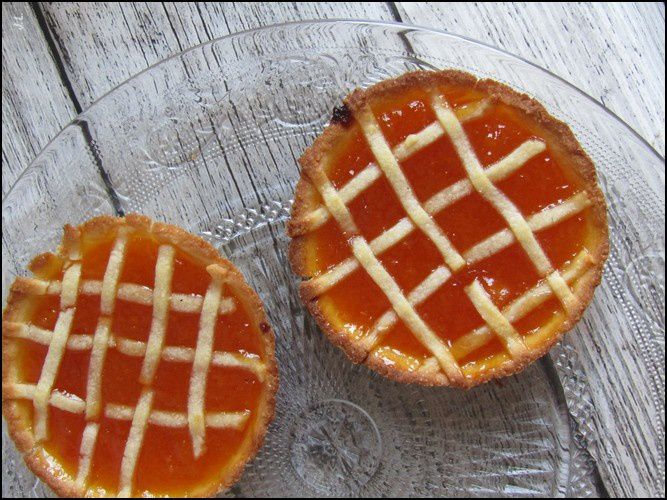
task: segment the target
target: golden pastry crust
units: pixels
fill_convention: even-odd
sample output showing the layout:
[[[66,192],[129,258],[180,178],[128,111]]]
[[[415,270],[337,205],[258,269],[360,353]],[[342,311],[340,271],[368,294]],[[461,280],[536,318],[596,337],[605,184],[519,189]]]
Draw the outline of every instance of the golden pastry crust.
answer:
[[[415,71],[377,84],[367,89],[357,89],[345,98],[343,108],[337,109],[336,117],[299,159],[302,174],[296,187],[294,204],[287,231],[291,239],[289,256],[293,271],[304,280],[299,287],[302,300],[322,330],[331,341],[343,350],[354,363],[362,363],[385,377],[404,383],[414,383],[430,386],[450,385],[468,388],[493,379],[517,373],[547,352],[565,333],[573,328],[592,299],[594,291],[601,281],[603,267],[609,252],[606,204],[598,183],[594,164],[579,143],[568,125],[556,119],[536,100],[494,80],[478,78],[471,74],[456,70],[444,70],[439,72]],[[312,281],[308,261],[308,247],[305,235],[313,228],[305,216],[323,204],[312,179],[324,158],[337,142],[347,134],[352,116],[377,99],[387,100],[416,88],[433,88],[444,85],[466,86],[483,92],[492,103],[503,103],[519,111],[533,131],[547,143],[556,156],[566,158],[573,172],[577,175],[591,202],[590,207],[597,237],[589,251],[592,267],[576,281],[576,303],[567,320],[541,345],[492,369],[461,379],[450,380],[441,373],[423,373],[385,364],[372,355],[342,330],[337,329],[321,305]]]
[[[275,356],[275,337],[267,318],[260,298],[248,284],[239,270],[206,241],[176,226],[155,221],[143,215],[131,214],[124,217],[100,216],[91,219],[76,227],[66,225],[62,242],[55,253],[47,253],[36,256],[28,267],[38,277],[47,276],[67,261],[69,253],[76,245],[81,235],[104,238],[124,226],[154,235],[159,242],[169,244],[181,250],[204,267],[214,264],[224,273],[225,284],[233,289],[235,298],[239,301],[261,336],[263,352],[263,383],[265,387],[259,409],[259,414],[249,442],[244,445],[231,466],[221,471],[216,481],[200,485],[190,492],[191,496],[206,497],[214,495],[233,485],[240,477],[246,464],[255,456],[262,445],[269,425],[274,416],[275,400],[278,384],[278,371]],[[35,279],[18,277],[11,286],[3,316],[2,360],[3,394],[2,406],[9,433],[29,469],[48,485],[57,495],[71,497],[94,496],[107,496],[115,494],[109,491],[80,486],[65,471],[58,475],[57,466],[37,441],[17,401],[12,398],[12,384],[18,381],[15,364],[17,346],[8,335],[11,328],[8,322],[18,322],[23,319],[25,306],[39,285]]]

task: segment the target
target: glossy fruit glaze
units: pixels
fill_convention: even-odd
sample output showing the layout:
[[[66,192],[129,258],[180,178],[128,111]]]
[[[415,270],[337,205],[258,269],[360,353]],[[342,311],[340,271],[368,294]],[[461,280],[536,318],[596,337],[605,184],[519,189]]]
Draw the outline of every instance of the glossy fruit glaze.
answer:
[[[485,323],[463,290],[477,277],[500,309],[535,285],[541,279],[520,245],[515,243],[505,250],[461,270],[416,309],[425,322],[448,344]],[[581,192],[581,181],[547,144],[547,149],[508,177],[495,183],[513,202],[526,217]],[[320,307],[331,316],[331,320],[355,339],[363,338],[379,317],[391,307],[385,295],[362,269],[358,269],[320,297]],[[463,127],[482,165],[488,167],[529,139],[540,139],[539,127],[526,121],[517,110],[501,103],[490,105],[480,117],[463,121]],[[444,136],[400,163],[401,167],[418,199],[422,204],[437,192],[468,176],[449,138]],[[460,253],[508,226],[496,209],[478,194],[474,192],[435,215],[434,219]],[[434,245],[420,230],[414,230],[399,243],[380,255],[379,259],[406,295],[444,261]],[[436,120],[427,93],[415,89],[399,98],[370,104],[389,144],[393,147]],[[388,229],[406,215],[389,182],[382,176],[347,205],[361,233],[369,241]],[[593,228],[591,214],[588,209],[535,234],[555,268],[562,269],[582,249]],[[358,124],[353,122],[344,138],[336,145],[327,175],[338,190],[374,159]],[[343,234],[334,220],[330,220],[307,237],[309,273],[315,277],[350,256],[349,235]],[[376,346],[376,353],[398,353],[420,361],[431,355],[400,320]],[[521,335],[533,334],[543,325],[565,320],[560,303],[552,298],[514,325]],[[441,92],[460,117],[486,96],[479,92],[464,88],[441,88]],[[505,350],[501,342],[495,339],[458,361],[461,365],[481,364]],[[385,356],[385,364],[395,365],[395,356]]]
[[[210,366],[205,403],[206,412],[251,410],[251,416],[241,430],[206,428],[206,452],[196,460],[193,454],[190,434],[187,427],[171,428],[148,425],[134,475],[134,495],[150,494],[180,496],[218,482],[226,469],[235,465],[239,453],[248,453],[247,447],[254,434],[259,409],[265,390],[263,384],[252,371],[235,368]],[[89,478],[89,488],[98,488],[112,495],[118,490],[121,462],[131,422],[102,417]],[[107,352],[102,378],[102,402],[135,406],[142,390],[138,381],[143,358],[128,356],[110,347]],[[82,434],[86,424],[84,416],[49,407],[49,439],[42,443],[45,449],[72,477],[76,477]],[[253,325],[240,300],[236,299],[234,313],[218,316],[215,332],[214,350],[231,352],[252,358],[262,358],[264,351],[261,334]],[[161,360],[153,384],[154,392],[153,409],[186,413],[192,363]],[[153,287],[155,266],[159,244],[151,235],[134,232],[130,237],[120,281]],[[111,328],[116,337],[147,341],[152,317],[152,307],[117,300]],[[67,349],[60,365],[54,388],[85,399],[90,352]],[[203,266],[177,249],[171,293],[205,293],[211,279]],[[199,315],[169,311],[165,346],[195,347],[198,333]],[[103,277],[114,239],[84,241],[82,280],[99,280]],[[37,384],[48,347],[24,340],[16,340],[20,345],[22,382]],[[71,334],[94,335],[99,314],[99,296],[79,295]],[[46,296],[37,299],[30,323],[49,330],[54,328],[59,309],[59,297]],[[234,296],[230,287],[224,287],[223,296]],[[23,402],[27,414],[32,414],[31,403]],[[49,279],[60,279],[62,275],[59,271]]]

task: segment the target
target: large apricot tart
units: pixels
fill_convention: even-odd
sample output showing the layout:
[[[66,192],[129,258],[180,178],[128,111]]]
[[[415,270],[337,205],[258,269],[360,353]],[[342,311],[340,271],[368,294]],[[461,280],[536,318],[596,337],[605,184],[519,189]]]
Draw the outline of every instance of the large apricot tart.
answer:
[[[503,84],[458,71],[414,72],[350,94],[336,111],[330,124],[300,159],[302,169],[289,226],[292,268],[303,278],[301,297],[325,334],[356,362],[362,362],[385,376],[404,382],[469,387],[494,378],[515,373],[542,355],[577,323],[592,297],[608,252],[606,209],[593,164],[567,126],[550,115],[541,104]]]

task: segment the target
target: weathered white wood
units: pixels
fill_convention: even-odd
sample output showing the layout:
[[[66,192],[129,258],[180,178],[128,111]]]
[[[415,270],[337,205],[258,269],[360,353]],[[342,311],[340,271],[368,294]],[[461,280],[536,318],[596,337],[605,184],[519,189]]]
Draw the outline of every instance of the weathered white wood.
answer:
[[[471,8],[470,4],[455,2],[399,2],[396,7],[404,22],[443,30],[487,43],[528,59],[562,77],[596,98],[625,121],[650,143],[663,156],[665,149],[665,11],[664,3],[480,3]]]
[[[84,108],[121,82],[156,62],[190,47],[224,35],[271,24],[298,20],[335,18],[394,19],[385,3],[344,3],[340,4],[298,3],[203,3],[185,2],[178,3],[41,3],[49,27],[54,36],[72,85]]]
[[[445,4],[401,3],[395,8],[404,22],[433,27],[487,42],[524,57],[556,73],[602,101],[664,154],[664,4],[583,5]],[[285,21],[321,18],[355,18],[392,19],[392,8],[386,4],[297,4],[195,3],[135,4],[44,4],[40,6],[77,99],[84,108],[119,83],[156,62],[199,43],[237,31]],[[26,4],[3,4],[3,195],[17,173],[74,114],[74,107],[61,81],[33,12]],[[223,165],[234,174],[243,192],[250,192],[246,185],[255,179],[249,174],[253,161],[267,158],[259,151],[237,149]],[[623,471],[635,466],[637,448],[620,462],[608,456],[610,473],[618,487],[637,476]],[[615,381],[613,362],[608,367],[590,366],[597,379],[631,390],[634,381]],[[611,348],[583,342],[594,334],[584,322],[576,344],[579,353],[606,351]],[[628,436],[613,435],[612,440],[633,443],[642,439],[628,420]],[[275,172],[294,167],[289,158],[276,156]],[[233,186],[220,185],[220,203],[236,194]],[[305,144],[285,139],[285,148],[294,145],[296,157]],[[622,351],[623,346],[613,346],[625,353],[628,363],[636,353]],[[645,405],[646,401],[632,400],[618,404]],[[600,389],[595,387],[601,402],[606,400]],[[213,211],[225,212],[224,207],[211,207]],[[598,307],[591,314],[604,315]],[[172,214],[173,222],[179,222],[178,215]]]
[[[6,193],[20,173],[42,148],[76,113],[65,88],[61,81],[47,44],[32,10],[27,3],[2,3],[2,196]]]

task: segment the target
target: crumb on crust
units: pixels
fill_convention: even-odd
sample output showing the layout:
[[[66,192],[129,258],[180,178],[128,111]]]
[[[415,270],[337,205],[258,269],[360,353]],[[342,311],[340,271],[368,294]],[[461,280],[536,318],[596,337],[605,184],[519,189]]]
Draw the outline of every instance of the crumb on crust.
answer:
[[[331,123],[342,125],[344,127],[349,127],[353,122],[353,116],[350,110],[347,105],[344,103],[334,108],[332,114]]]

